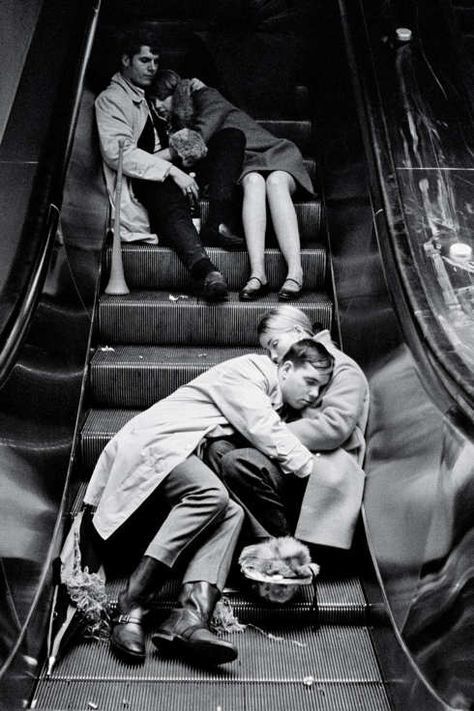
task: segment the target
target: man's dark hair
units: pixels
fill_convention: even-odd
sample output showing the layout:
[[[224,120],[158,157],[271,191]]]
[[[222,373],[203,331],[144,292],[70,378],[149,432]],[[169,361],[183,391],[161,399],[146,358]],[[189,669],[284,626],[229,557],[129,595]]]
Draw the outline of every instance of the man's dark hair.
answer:
[[[285,354],[281,360],[281,364],[288,361],[292,362],[295,368],[302,367],[309,363],[316,369],[325,373],[330,376],[332,372],[334,364],[334,358],[329,352],[324,345],[310,338],[306,338],[298,341],[293,344]]]
[[[159,54],[161,50],[157,30],[148,26],[142,26],[138,25],[125,30],[122,34],[119,41],[119,48],[120,56],[125,55],[132,57],[140,52],[141,46],[146,46],[150,47],[151,52],[155,54]]]

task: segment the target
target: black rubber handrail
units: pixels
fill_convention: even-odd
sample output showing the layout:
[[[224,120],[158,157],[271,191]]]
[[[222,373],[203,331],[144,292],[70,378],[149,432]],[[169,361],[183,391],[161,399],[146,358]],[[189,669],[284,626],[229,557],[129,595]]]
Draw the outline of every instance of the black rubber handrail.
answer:
[[[359,7],[358,35],[355,40],[354,6],[349,7],[345,0],[339,0],[340,11],[355,87],[359,112],[367,151],[371,154],[370,162],[377,188],[373,187],[374,210],[380,230],[388,239],[380,241],[380,248],[384,258],[386,280],[394,297],[394,306],[409,346],[421,367],[422,376],[441,409],[457,411],[466,419],[466,425],[469,429],[474,421],[474,406],[472,394],[472,381],[466,366],[454,350],[434,317],[429,330],[418,319],[418,313],[433,312],[425,292],[423,278],[411,254],[410,237],[403,216],[402,202],[396,178],[396,173],[384,110],[369,46],[368,31],[364,24],[362,3]]]
[[[44,235],[37,247],[36,256],[26,283],[3,332],[0,336],[1,347],[0,354],[0,388],[2,387],[12,368],[35,311],[36,306],[39,300],[46,275],[59,221],[63,189],[68,165],[71,153],[83,90],[86,70],[91,52],[96,29],[101,0],[92,0],[90,13],[87,25],[84,29],[85,39],[83,43],[77,73],[70,85],[73,89],[65,101],[69,104],[67,113],[68,119],[66,129],[63,133],[65,137],[59,163],[55,165],[52,181],[46,181],[46,194],[40,200],[49,203],[44,229]],[[61,117],[63,112],[58,112]]]

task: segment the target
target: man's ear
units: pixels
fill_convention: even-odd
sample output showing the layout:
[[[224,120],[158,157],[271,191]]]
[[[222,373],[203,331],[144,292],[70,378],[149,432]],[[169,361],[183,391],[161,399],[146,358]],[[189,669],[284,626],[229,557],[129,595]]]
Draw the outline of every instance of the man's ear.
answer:
[[[121,58],[121,63],[122,67],[126,68],[127,67],[130,65],[130,58],[128,54],[123,54]]]
[[[290,361],[285,361],[280,365],[279,370],[280,376],[283,380],[286,379],[290,372],[293,368],[294,367],[292,362]]]

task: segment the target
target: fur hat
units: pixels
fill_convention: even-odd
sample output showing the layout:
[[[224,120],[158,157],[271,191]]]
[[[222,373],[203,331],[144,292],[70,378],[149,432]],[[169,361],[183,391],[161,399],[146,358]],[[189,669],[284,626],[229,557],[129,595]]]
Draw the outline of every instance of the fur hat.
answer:
[[[262,543],[248,546],[243,549],[239,557],[239,563],[243,574],[246,578],[254,583],[254,589],[264,599],[282,604],[289,601],[298,591],[300,586],[311,584],[319,572],[319,566],[311,562],[308,547],[290,536],[271,539]]]
[[[197,132],[188,128],[183,128],[170,135],[169,144],[172,150],[181,160],[183,167],[191,167],[197,161],[203,158],[207,155],[207,148],[201,135]]]

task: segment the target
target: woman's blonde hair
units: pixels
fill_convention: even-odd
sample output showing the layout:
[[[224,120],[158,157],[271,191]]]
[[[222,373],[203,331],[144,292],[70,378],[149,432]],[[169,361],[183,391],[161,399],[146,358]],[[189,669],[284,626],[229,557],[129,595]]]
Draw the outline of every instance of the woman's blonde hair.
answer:
[[[270,330],[274,330],[278,332],[285,332],[293,329],[298,326],[310,336],[315,335],[315,330],[312,325],[310,320],[304,312],[297,308],[288,304],[284,304],[271,309],[261,318],[257,326],[257,334],[260,336]]]

